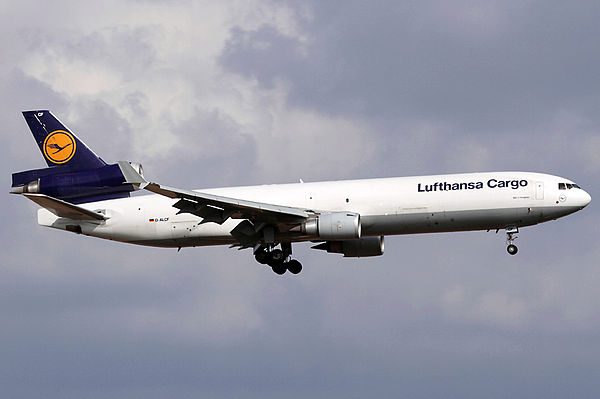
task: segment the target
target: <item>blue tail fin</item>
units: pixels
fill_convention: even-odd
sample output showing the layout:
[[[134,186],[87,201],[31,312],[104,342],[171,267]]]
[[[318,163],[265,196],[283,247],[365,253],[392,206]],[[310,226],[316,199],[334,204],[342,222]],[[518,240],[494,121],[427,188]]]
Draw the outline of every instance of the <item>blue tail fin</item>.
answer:
[[[46,161],[48,166],[65,166],[72,171],[93,169],[105,166],[107,164],[91,150],[80,140],[48,110],[38,110],[36,111],[24,111],[23,115]]]

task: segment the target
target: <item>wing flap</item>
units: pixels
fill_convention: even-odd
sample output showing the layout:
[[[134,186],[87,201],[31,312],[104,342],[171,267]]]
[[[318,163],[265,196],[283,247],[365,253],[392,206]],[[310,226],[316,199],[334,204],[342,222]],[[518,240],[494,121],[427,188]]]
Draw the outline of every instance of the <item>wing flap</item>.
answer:
[[[57,216],[77,220],[95,220],[99,221],[108,219],[104,215],[94,212],[76,205],[71,204],[65,201],[42,194],[36,194],[24,193],[23,195],[44,208],[51,212]]]

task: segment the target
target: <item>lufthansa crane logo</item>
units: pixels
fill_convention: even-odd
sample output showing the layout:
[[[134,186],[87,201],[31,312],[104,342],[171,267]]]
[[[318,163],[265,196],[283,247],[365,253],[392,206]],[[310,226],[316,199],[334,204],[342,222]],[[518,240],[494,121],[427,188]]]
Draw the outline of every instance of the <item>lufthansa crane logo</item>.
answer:
[[[62,164],[67,162],[74,156],[76,149],[76,143],[74,138],[71,133],[61,130],[56,130],[49,134],[44,141],[43,149],[45,157],[52,162],[56,164]]]

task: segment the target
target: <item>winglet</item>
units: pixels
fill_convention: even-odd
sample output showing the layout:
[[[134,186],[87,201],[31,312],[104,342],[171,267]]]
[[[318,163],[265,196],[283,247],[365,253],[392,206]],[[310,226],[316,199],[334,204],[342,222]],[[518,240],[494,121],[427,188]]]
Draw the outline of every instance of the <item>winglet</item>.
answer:
[[[131,184],[135,187],[139,189],[143,189],[149,184],[132,166],[129,162],[125,161],[118,161],[119,167],[125,179],[125,184]]]

